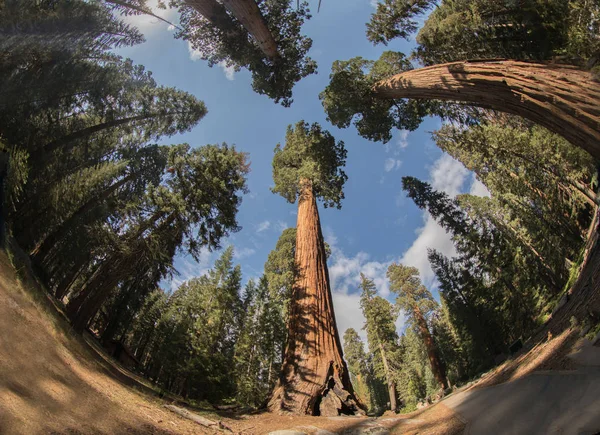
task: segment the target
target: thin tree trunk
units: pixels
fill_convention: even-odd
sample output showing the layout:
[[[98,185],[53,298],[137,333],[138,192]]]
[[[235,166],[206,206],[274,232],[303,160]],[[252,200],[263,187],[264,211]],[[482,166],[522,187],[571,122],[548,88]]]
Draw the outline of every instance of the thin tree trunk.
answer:
[[[397,411],[396,390],[396,386],[394,381],[392,380],[391,373],[385,352],[382,341],[378,338],[380,351],[384,368],[388,389],[389,396],[390,400],[390,405],[391,411],[395,412]]]
[[[434,376],[438,382],[443,388],[444,390],[448,388],[448,383],[444,367],[440,359],[438,351],[432,336],[431,335],[424,317],[418,306],[414,306],[414,312],[416,321],[421,337],[423,340],[426,348],[431,369]]]
[[[290,303],[289,336],[280,378],[267,405],[272,412],[317,415],[338,415],[342,413],[360,413],[343,356],[334,314],[324,245],[317,206],[312,186],[304,180],[298,206],[297,233],[295,259],[298,271]]]
[[[103,130],[112,128],[132,122],[151,118],[157,116],[157,114],[148,114],[146,115],[140,115],[124,118],[108,121],[81,129],[66,135],[52,142],[48,143],[35,153],[36,157],[33,158],[32,162],[32,166],[36,166],[42,159],[45,154],[53,152],[62,146],[79,139],[85,138],[93,134]],[[74,146],[72,145],[66,150],[69,150]]]
[[[253,37],[262,52],[268,57],[273,59],[278,57],[277,45],[270,30],[268,29],[266,21],[262,15],[258,6],[255,0],[222,0],[222,3]]]
[[[86,202],[52,232],[40,241],[30,254],[35,259],[40,258],[44,258],[51,248],[59,241],[75,226],[75,222],[81,217],[88,213],[105,200],[117,190],[135,177],[136,173],[133,173],[128,176],[123,178]]]
[[[591,73],[572,66],[507,60],[487,61],[483,60],[447,63],[409,71],[378,82],[372,89],[376,97],[390,99],[408,98],[458,101],[517,115],[532,121],[563,137],[574,145],[586,150],[596,159],[600,158],[600,82]]]

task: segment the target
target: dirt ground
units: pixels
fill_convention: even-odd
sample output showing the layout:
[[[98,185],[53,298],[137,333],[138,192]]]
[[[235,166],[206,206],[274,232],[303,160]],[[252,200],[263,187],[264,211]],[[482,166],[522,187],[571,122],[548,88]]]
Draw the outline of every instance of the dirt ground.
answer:
[[[522,350],[509,360],[481,378],[472,388],[486,387],[518,379],[535,371],[552,370],[576,370],[576,364],[566,356],[575,349],[582,339],[578,328],[571,328],[572,317],[580,324],[590,319],[590,314],[596,316],[600,315],[600,248],[597,221],[587,246],[586,259],[582,265],[578,280],[569,291],[569,301],[554,314],[544,326],[526,342]]]
[[[98,355],[97,350],[71,331],[67,322],[57,314],[53,305],[31,279],[18,277],[27,275],[23,269],[18,275],[4,252],[0,252],[0,434],[187,434],[230,433],[229,431],[205,428],[162,407],[171,401],[159,399],[141,379],[112,363],[109,358]],[[451,434],[460,433],[464,424],[446,407],[438,405],[416,413],[379,419],[351,418],[290,417],[265,413],[253,415],[217,414],[213,412],[200,412],[201,415],[214,421],[221,421],[235,433],[246,434],[265,434],[273,430],[299,428],[311,434],[322,428],[333,432],[352,433],[353,429],[363,425],[388,428],[394,433]]]
[[[0,434],[183,434],[232,433],[224,430],[208,429],[165,409],[163,405],[172,402],[159,399],[145,381],[111,362],[110,358],[103,357],[80,336],[73,333],[66,322],[25,270],[16,273],[4,252],[0,252]],[[525,346],[519,355],[489,373],[471,388],[493,385],[525,376],[535,370],[569,370],[573,368],[566,356],[579,339],[578,331],[569,329],[572,316],[582,321],[592,311],[600,312],[600,293],[598,289],[600,270],[600,251],[596,245],[583,267],[580,278],[572,290],[570,300]],[[200,412],[204,417],[224,423],[235,434],[266,434],[275,430],[296,429],[315,434],[319,429],[342,434],[359,434],[361,429],[386,429],[395,434],[458,434],[463,432],[465,423],[452,411],[441,403],[410,414],[373,419],[356,418],[289,417],[265,413],[252,415],[218,414],[212,411]],[[17,276],[29,276],[22,281]]]

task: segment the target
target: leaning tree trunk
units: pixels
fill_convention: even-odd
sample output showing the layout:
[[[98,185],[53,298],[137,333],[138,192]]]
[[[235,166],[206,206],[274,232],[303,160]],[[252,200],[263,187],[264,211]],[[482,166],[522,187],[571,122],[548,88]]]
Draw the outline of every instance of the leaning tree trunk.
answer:
[[[216,27],[225,32],[234,25],[233,22],[223,5],[215,0],[184,0],[184,3],[200,14]]]
[[[361,413],[350,382],[349,373],[343,356],[334,314],[324,244],[315,197],[311,186],[306,182],[299,199],[295,259],[298,269],[290,304],[289,335],[282,371],[268,404],[270,411],[282,413],[335,416],[344,413]]]
[[[268,57],[273,59],[278,57],[277,45],[270,30],[268,29],[266,21],[262,15],[258,6],[255,0],[222,0],[223,4],[254,38],[261,51]]]
[[[220,30],[226,33],[235,25],[233,19],[226,13],[227,9],[246,30],[253,37],[261,51],[268,57],[273,59],[278,57],[277,45],[272,35],[267,26],[266,22],[254,0],[223,0],[222,4],[214,0],[184,0],[185,4],[194,9]]]
[[[600,159],[600,81],[591,73],[573,66],[505,60],[484,61],[465,61],[431,66],[402,73],[376,83],[373,89],[375,96],[381,98],[407,98],[456,101],[469,103],[475,106],[492,109],[520,116],[534,122],[563,137],[574,145],[586,150],[596,159]]]

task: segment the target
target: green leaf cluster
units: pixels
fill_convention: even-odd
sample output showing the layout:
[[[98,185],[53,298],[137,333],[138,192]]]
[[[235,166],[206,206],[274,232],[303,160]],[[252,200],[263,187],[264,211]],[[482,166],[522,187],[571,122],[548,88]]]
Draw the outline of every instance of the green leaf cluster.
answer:
[[[336,141],[334,137],[317,123],[310,125],[303,120],[292,126],[287,127],[285,146],[277,145],[273,161],[273,179],[275,184],[271,192],[279,194],[291,203],[295,203],[303,188],[310,188],[316,197],[322,200],[325,207],[334,207],[341,208],[341,202],[344,198],[343,187],[347,177],[342,168],[345,164],[347,153],[343,141]]]

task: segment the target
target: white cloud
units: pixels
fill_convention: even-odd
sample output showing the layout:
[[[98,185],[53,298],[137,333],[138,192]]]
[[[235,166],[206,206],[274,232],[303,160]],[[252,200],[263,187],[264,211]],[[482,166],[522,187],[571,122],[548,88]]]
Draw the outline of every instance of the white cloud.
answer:
[[[227,79],[231,81],[235,80],[235,67],[233,66],[227,66],[226,61],[222,61],[216,64],[220,67],[221,67]]]
[[[456,254],[454,246],[448,233],[430,216],[428,212],[423,213],[424,225],[416,230],[418,236],[399,261],[403,264],[415,267],[419,270],[422,279],[425,285],[430,288],[435,284],[435,277],[428,260],[427,255],[428,248],[435,249],[447,256],[451,257]],[[430,171],[430,179],[432,187],[437,190],[441,190],[453,197],[460,193],[469,172],[462,164],[444,153],[433,165]]]
[[[385,172],[389,172],[393,170],[396,170],[400,168],[402,164],[402,161],[397,159],[389,158],[385,160],[384,167]]]
[[[142,14],[140,15],[136,15],[121,17],[124,21],[136,27],[147,37],[152,33],[162,30],[175,31],[175,25],[170,25],[159,19],[149,15]],[[176,9],[168,8],[166,9],[158,8],[157,4],[158,4],[157,0],[149,0],[147,4],[155,15],[169,22],[175,23],[178,17]]]
[[[285,222],[280,220],[278,221],[277,222],[277,229],[279,232],[283,232],[285,229],[289,228],[289,225]]]
[[[404,149],[408,147],[408,139],[409,131],[407,130],[400,130],[400,135],[398,139],[397,144],[400,149]]]
[[[385,149],[388,153],[392,152],[395,155],[399,155],[401,151],[407,148],[409,144],[408,137],[410,132],[407,130],[400,130],[398,137],[395,143],[389,142],[385,145]]]
[[[249,257],[256,253],[256,250],[252,248],[246,248],[248,247],[244,248],[235,248],[234,253],[234,258],[240,260],[244,258]]]
[[[455,256],[455,250],[449,234],[426,212],[424,225],[417,230],[418,236],[400,260],[402,264],[415,267],[419,270],[422,281],[429,288],[434,284],[435,277],[427,256],[427,252],[428,248],[435,249],[448,256]]]
[[[231,81],[235,80],[235,66],[228,66],[225,61],[219,61],[216,65],[222,69],[224,74],[227,79]],[[198,50],[193,48],[191,43],[188,40],[188,50],[190,59],[193,61],[202,60],[202,53]]]
[[[491,197],[491,195],[489,191],[485,185],[480,181],[476,178],[475,174],[473,174],[473,181],[469,192],[471,195],[483,197]]]
[[[386,276],[387,268],[393,261],[380,262],[371,260],[368,254],[364,252],[359,252],[352,257],[348,257],[337,244],[338,239],[330,227],[324,227],[324,238],[331,248],[332,254],[329,260],[329,273],[335,314],[339,333],[342,338],[347,328],[354,328],[367,346],[366,333],[363,328],[365,320],[360,305],[360,274],[363,273],[375,283],[379,295],[386,298],[390,297],[389,285]],[[397,330],[400,335],[405,321],[404,316],[400,315],[396,322]]]
[[[188,50],[190,58],[192,61],[196,61],[201,59],[202,57],[202,55],[200,51],[193,48],[191,42],[188,41]]]
[[[469,172],[461,163],[454,159],[449,155],[444,153],[439,159],[435,161],[430,171],[431,184],[434,189],[443,191],[452,197],[458,194]]]
[[[366,332],[362,329],[365,321],[360,304],[360,293],[349,294],[333,291],[332,296],[334,309],[338,331],[340,335],[340,338],[343,342],[343,335],[347,329],[352,328],[360,335],[364,343],[366,344]]]
[[[170,290],[174,291],[184,282],[192,278],[201,276],[207,273],[210,269],[212,257],[212,253],[206,248],[201,248],[198,261],[196,261],[191,257],[182,257],[180,263],[175,265],[178,275],[174,277],[170,280]]]
[[[256,230],[258,234],[259,233],[265,231],[269,229],[271,225],[271,222],[267,220],[263,221],[264,222],[259,223]]]

